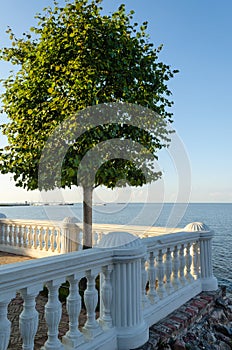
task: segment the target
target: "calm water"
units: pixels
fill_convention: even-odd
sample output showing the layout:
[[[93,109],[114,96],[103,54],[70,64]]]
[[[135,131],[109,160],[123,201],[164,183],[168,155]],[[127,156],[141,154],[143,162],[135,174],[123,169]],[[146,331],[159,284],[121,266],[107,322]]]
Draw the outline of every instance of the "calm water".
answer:
[[[175,227],[183,227],[190,222],[197,221],[203,222],[215,231],[215,236],[213,242],[213,255],[214,275],[218,278],[219,282],[227,285],[229,290],[232,291],[232,204],[200,204],[194,203],[187,206],[182,204],[145,204],[141,203],[119,204],[112,204],[94,206],[93,215],[94,222],[99,223],[131,224],[138,225],[162,226]],[[0,207],[0,213],[4,213],[9,218],[13,218],[63,220],[67,216],[75,216],[82,220],[82,204],[76,204],[72,206],[49,206],[11,207]]]

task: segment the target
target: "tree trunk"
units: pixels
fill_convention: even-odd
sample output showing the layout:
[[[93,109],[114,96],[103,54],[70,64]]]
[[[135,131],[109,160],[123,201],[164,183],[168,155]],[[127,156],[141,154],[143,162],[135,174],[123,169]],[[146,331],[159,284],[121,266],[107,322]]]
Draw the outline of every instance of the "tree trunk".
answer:
[[[93,188],[91,187],[83,187],[83,249],[91,248],[92,246],[92,200]]]

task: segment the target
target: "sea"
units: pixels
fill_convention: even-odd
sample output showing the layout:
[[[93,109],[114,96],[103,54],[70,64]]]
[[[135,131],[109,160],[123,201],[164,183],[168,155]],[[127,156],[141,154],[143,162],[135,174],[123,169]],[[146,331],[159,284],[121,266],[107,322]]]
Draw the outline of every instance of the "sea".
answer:
[[[97,223],[129,225],[140,225],[183,228],[188,224],[192,222],[202,222],[208,226],[215,234],[213,240],[213,262],[214,274],[218,279],[220,285],[226,285],[229,292],[232,293],[232,203],[192,203],[188,204],[174,203],[97,203],[93,205],[93,222]],[[9,218],[15,219],[62,220],[66,217],[75,217],[82,222],[82,203],[77,203],[70,205],[52,205],[8,206],[0,206],[0,213],[4,214]]]

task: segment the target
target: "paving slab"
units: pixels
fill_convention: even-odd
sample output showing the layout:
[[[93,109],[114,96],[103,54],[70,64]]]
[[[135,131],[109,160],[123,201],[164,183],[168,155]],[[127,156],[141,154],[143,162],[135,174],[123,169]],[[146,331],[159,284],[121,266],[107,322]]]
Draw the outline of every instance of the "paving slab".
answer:
[[[11,253],[1,252],[0,250],[0,265],[15,263],[33,259],[33,258],[25,256],[20,255],[16,255]]]

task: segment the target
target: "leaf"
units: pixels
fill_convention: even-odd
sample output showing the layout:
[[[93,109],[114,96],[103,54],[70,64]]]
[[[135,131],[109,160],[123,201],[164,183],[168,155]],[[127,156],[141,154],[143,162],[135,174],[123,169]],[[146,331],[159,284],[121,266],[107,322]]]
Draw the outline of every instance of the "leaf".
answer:
[[[53,93],[54,90],[53,87],[50,87],[47,91],[49,92],[47,93],[51,93],[49,94]]]

